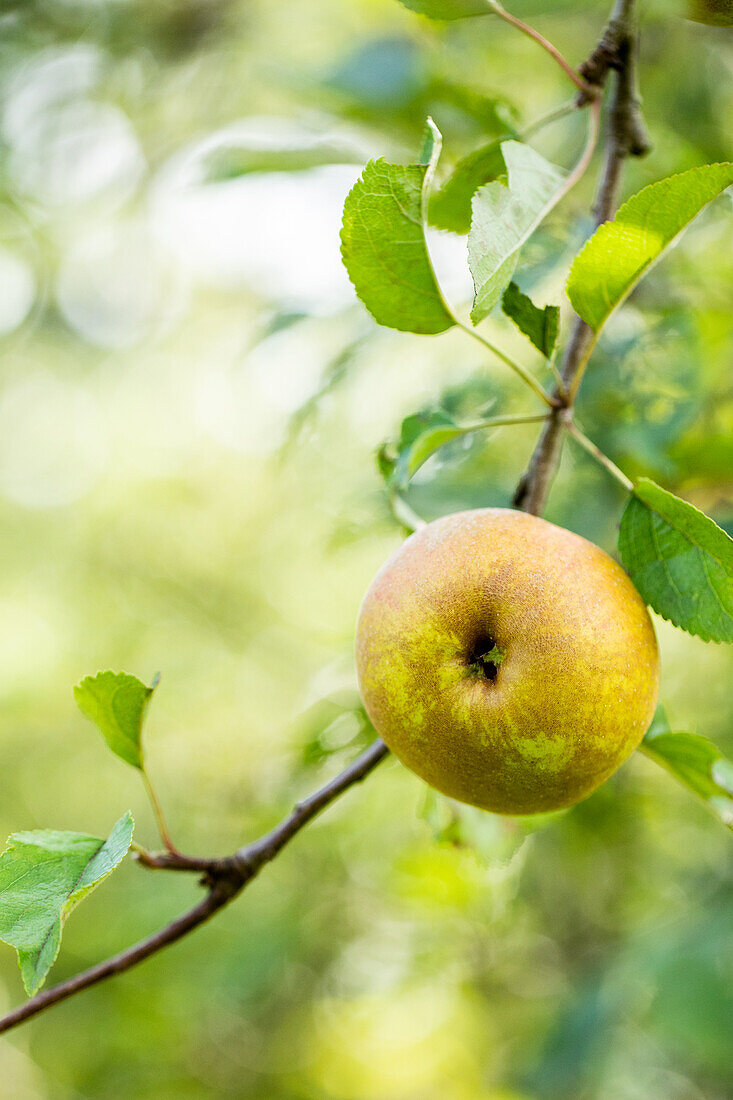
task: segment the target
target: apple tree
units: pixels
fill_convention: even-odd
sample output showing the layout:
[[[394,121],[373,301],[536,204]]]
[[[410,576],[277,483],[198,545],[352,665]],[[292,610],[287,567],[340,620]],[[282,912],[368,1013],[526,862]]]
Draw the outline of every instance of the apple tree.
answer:
[[[385,633],[363,658],[366,707],[358,715],[373,741],[346,769],[302,801],[276,827],[225,857],[192,856],[175,846],[146,768],[144,738],[157,687],[125,672],[105,671],[85,677],[74,690],[76,703],[117,757],[141,776],[157,819],[163,849],[154,851],[133,838],[133,817],[121,807],[107,837],[51,830],[12,833],[0,860],[0,939],[15,948],[29,1000],[0,1020],[4,1032],[72,995],[136,965],[193,931],[233,901],[313,818],[375,769],[392,748],[435,787],[456,797],[433,796],[426,814],[438,833],[473,844],[480,813],[462,802],[529,816],[521,827],[564,827],[533,816],[583,798],[636,747],[704,802],[721,826],[733,827],[733,766],[706,737],[669,727],[662,704],[654,711],[658,671],[648,609],[705,643],[733,643],[733,540],[714,520],[637,469],[623,471],[592,437],[575,402],[603,361],[606,326],[644,286],[647,278],[696,218],[733,186],[733,163],[697,164],[671,176],[663,173],[620,204],[626,164],[653,151],[654,119],[644,120],[639,89],[639,17],[634,0],[617,0],[587,59],[571,65],[558,46],[495,0],[402,0],[425,25],[470,20],[476,35],[489,35],[499,19],[530,39],[568,81],[569,102],[549,104],[525,127],[508,111],[496,112],[497,136],[455,158],[442,158],[442,135],[431,117],[409,163],[371,158],[345,201],[341,239],[343,263],[359,300],[377,324],[425,339],[453,330],[475,344],[496,370],[511,372],[523,386],[522,407],[490,407],[465,418],[442,402],[415,410],[375,449],[385,499],[413,557],[399,588],[382,579],[380,615],[401,615],[403,597],[425,611],[427,566],[412,551],[419,545],[436,554],[436,526],[422,519],[413,478],[444,449],[481,436],[504,441],[514,429],[536,426],[537,440],[525,469],[517,462],[514,493],[504,554],[515,569],[519,532],[525,532],[511,586],[524,576],[529,589],[506,601],[506,615],[519,606],[541,643],[545,669],[564,630],[577,644],[572,653],[573,692],[559,701],[551,676],[539,684],[521,670],[513,701],[500,696],[495,718],[510,746],[513,731],[524,747],[524,771],[511,773],[512,796],[482,797],[475,776],[491,763],[493,783],[505,761],[475,745],[469,763],[461,755],[467,742],[460,721],[451,730],[451,783],[430,759],[436,737],[429,724],[406,752],[387,712],[399,697],[402,728],[451,687],[431,680],[429,700],[414,687],[446,637],[434,615],[420,637],[427,657],[408,682],[389,680],[400,644]],[[64,925],[72,910],[129,855],[147,870],[195,876],[204,892],[194,906],[154,934],[58,985],[42,988],[59,952]],[[625,499],[616,547],[622,568],[601,551],[554,527],[552,592],[537,550],[549,527],[541,518],[565,448],[586,452],[618,486]],[[623,751],[599,763],[592,777],[563,773],[564,795],[544,799],[537,754],[565,748],[550,737],[540,747],[525,725],[536,693],[557,728],[571,712],[573,728],[589,728],[606,691],[604,738],[618,737]],[[598,175],[591,225],[581,221],[556,248],[568,260],[564,297],[539,302],[524,277],[523,258],[571,191],[593,171]],[[513,653],[488,633],[472,640],[469,686],[497,692],[513,676]],[[465,237],[473,294],[471,303],[456,302],[444,284],[433,250],[444,231]],[[532,142],[542,130],[570,117],[584,120],[584,144],[562,164],[547,161]],[[489,573],[495,528],[490,525],[453,565],[451,598],[460,604],[475,566],[486,548]],[[731,25],[733,12],[724,0],[696,0],[688,15],[710,25]],[[498,330],[522,335],[524,352],[517,355],[493,335]],[[621,594],[600,612],[592,600],[609,586]],[[223,171],[230,174],[252,170],[234,151]],[[445,581],[451,550],[428,567]],[[559,595],[578,601],[570,617],[558,612]],[[600,636],[602,644],[591,669],[582,662]],[[400,628],[406,637],[415,625],[408,614]],[[638,657],[632,681],[627,677],[630,655]]]

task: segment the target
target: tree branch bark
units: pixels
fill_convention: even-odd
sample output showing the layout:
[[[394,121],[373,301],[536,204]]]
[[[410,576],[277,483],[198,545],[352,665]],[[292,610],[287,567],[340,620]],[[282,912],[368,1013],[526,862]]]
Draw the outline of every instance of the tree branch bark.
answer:
[[[626,157],[646,155],[650,147],[641,113],[636,78],[636,36],[634,26],[634,0],[617,0],[611,19],[597,48],[580,70],[585,79],[596,84],[605,80],[609,70],[614,72],[614,88],[607,119],[604,166],[594,207],[594,223],[596,228],[613,216],[617,208],[623,167]],[[572,423],[574,404],[586,354],[593,334],[586,322],[577,317],[561,365],[561,385],[556,386],[552,396],[558,404],[552,411],[540,435],[526,472],[519,481],[513,502],[515,507],[538,516],[544,512],[551,485],[559,465],[566,428]]]
[[[263,865],[272,860],[293,837],[318,814],[350,787],[364,779],[388,753],[386,745],[378,738],[364,752],[336,777],[302,801],[278,826],[251,844],[240,849],[230,857],[210,860],[167,853],[140,860],[147,866],[167,869],[204,872],[203,882],[207,889],[206,896],[193,907],[159,931],[109,959],[37,995],[0,1019],[0,1033],[5,1032],[65,999],[106,979],[130,969],[159,951],[182,938],[205,922],[236,897],[256,875]]]

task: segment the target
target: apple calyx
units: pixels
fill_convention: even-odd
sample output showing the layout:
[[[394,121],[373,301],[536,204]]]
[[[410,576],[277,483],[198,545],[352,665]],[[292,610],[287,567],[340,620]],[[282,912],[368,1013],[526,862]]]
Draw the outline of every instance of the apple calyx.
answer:
[[[479,640],[475,645],[469,660],[469,671],[493,682],[498,675],[499,667],[505,659],[505,654],[490,636]]]

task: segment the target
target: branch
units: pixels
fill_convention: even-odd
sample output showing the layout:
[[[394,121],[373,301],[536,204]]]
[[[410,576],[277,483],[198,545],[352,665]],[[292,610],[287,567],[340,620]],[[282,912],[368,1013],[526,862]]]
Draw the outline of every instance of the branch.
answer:
[[[273,859],[292,838],[319,813],[351,786],[364,779],[388,753],[386,745],[379,738],[339,775],[298,804],[289,816],[267,834],[224,859],[199,859],[172,852],[158,854],[138,853],[138,858],[146,867],[172,870],[204,872],[203,883],[207,888],[207,895],[193,907],[159,931],[109,959],[37,995],[0,1019],[0,1033],[5,1032],[61,1001],[110,977],[130,969],[154,954],[185,936],[206,921],[236,897],[266,863]]]
[[[354,784],[363,780],[390,751],[381,739],[377,739],[350,765],[336,777],[296,806],[290,815],[270,832],[251,844],[240,848],[233,857],[234,864],[249,880],[263,864],[272,860],[289,841],[324,808]]]
[[[613,13],[599,45],[581,69],[587,80],[602,82],[610,70],[614,72],[614,89],[608,117],[605,145],[605,161],[594,209],[595,228],[611,218],[617,208],[623,165],[626,157],[646,155],[650,148],[640,111],[635,72],[636,36],[634,26],[634,0],[617,0]],[[514,498],[515,507],[540,516],[545,507],[551,484],[558,469],[565,431],[572,422],[574,403],[587,360],[587,353],[592,337],[592,329],[577,317],[564,356],[561,369],[561,385],[556,386],[553,396],[558,406],[553,409],[537,443],[526,472],[520,480]]]

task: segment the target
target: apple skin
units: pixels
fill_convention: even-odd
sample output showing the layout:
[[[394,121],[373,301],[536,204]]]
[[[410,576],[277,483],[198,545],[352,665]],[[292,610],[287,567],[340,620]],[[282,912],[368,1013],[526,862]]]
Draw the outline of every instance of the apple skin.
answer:
[[[368,715],[386,744],[404,764],[434,788],[459,801],[504,814],[525,814],[555,810],[579,802],[605,781],[636,748],[653,719],[659,687],[659,655],[653,626],[643,600],[622,568],[601,549],[577,535],[523,512],[493,508],[454,513],[431,523],[408,538],[378,573],[364,597],[357,625],[356,654],[359,685]],[[476,662],[494,643],[503,655],[499,665]]]
[[[714,26],[733,26],[733,0],[688,0],[688,18],[694,21]]]

